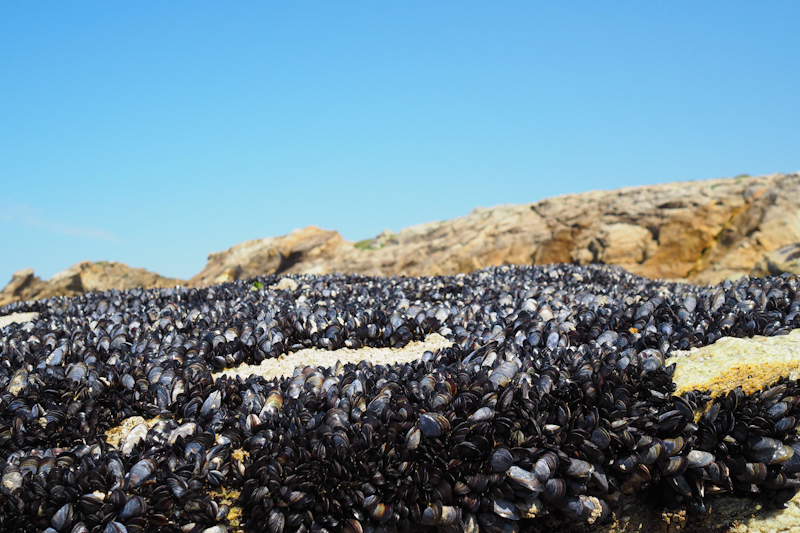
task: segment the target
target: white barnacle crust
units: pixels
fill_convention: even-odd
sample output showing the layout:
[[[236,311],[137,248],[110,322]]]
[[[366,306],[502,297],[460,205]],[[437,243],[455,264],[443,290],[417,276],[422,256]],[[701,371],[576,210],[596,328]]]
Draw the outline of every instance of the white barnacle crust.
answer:
[[[335,350],[313,349],[304,349],[284,355],[276,359],[272,358],[263,360],[259,365],[242,364],[236,367],[226,369],[212,374],[216,378],[224,376],[233,377],[240,376],[245,379],[253,374],[268,379],[292,376],[296,368],[302,369],[308,366],[331,367],[337,366],[337,362],[343,364],[369,361],[374,364],[387,364],[412,362],[419,359],[426,351],[434,351],[451,346],[452,342],[437,333],[433,333],[426,336],[424,341],[412,341],[402,348],[367,348],[355,349],[343,348]]]

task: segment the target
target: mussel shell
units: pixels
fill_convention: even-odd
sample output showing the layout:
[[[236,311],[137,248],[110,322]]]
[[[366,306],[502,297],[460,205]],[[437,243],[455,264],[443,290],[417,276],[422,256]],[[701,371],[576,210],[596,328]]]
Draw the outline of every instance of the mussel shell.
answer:
[[[507,471],[513,465],[513,456],[510,450],[504,447],[499,447],[493,451],[490,457],[490,466],[492,471],[502,473]]]
[[[418,423],[419,428],[424,436],[431,438],[439,437],[447,433],[450,429],[450,422],[446,417],[438,413],[427,413],[420,415]]]
[[[553,452],[546,452],[535,463],[533,472],[538,480],[544,483],[554,475],[558,467],[559,463],[558,457]]]
[[[73,508],[71,503],[66,503],[56,511],[50,521],[51,526],[58,531],[65,531],[70,527],[73,520]]]
[[[434,502],[423,510],[420,521],[425,525],[440,526],[449,526],[457,523],[461,518],[461,509],[456,507],[443,505],[439,502]]]
[[[405,443],[405,448],[409,450],[413,450],[417,449],[421,441],[422,433],[421,429],[416,426],[411,428],[408,432],[406,436]]]
[[[562,501],[566,495],[567,488],[567,484],[562,478],[551,478],[546,483],[541,496],[544,500],[553,503],[557,503]]]
[[[513,503],[507,500],[493,500],[493,511],[499,516],[506,519],[515,521],[521,519],[521,515],[518,509],[514,505]]]
[[[715,461],[715,456],[711,453],[699,450],[692,450],[687,454],[688,466],[690,468],[703,468],[709,465]]]
[[[509,468],[506,472],[506,476],[510,479],[532,492],[541,492],[544,490],[544,486],[540,480],[531,472],[514,465]]]
[[[147,504],[143,498],[139,496],[132,496],[128,501],[118,516],[120,520],[126,521],[131,518],[145,515],[147,511]]]
[[[145,458],[136,463],[130,470],[127,476],[128,484],[129,488],[137,487],[149,479],[155,472],[158,466],[155,460],[149,458]]]
[[[594,466],[589,462],[574,458],[569,460],[569,467],[567,468],[566,475],[570,476],[577,479],[584,480],[589,479],[594,471]]]
[[[794,454],[794,450],[791,446],[786,446],[779,440],[766,437],[757,437],[750,439],[748,443],[750,447],[749,457],[754,461],[765,463],[769,465],[781,463],[790,459]]]
[[[471,422],[483,422],[488,421],[493,419],[495,415],[495,412],[493,408],[484,406],[475,411],[468,419]]]

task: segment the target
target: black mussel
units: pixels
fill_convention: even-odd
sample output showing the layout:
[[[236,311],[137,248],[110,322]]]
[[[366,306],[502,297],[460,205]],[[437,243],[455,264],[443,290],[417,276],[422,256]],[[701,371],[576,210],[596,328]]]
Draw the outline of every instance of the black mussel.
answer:
[[[50,521],[51,526],[57,531],[68,531],[73,521],[73,507],[71,503],[66,503],[56,511]]]
[[[716,460],[713,454],[699,450],[693,450],[688,453],[687,457],[688,463],[688,467],[693,468],[703,468],[709,465]]]
[[[155,460],[149,458],[145,458],[136,463],[130,470],[130,471],[126,477],[129,488],[137,487],[149,479],[155,472],[158,466]]]
[[[532,492],[541,492],[544,490],[544,486],[538,477],[532,472],[523,469],[517,466],[511,466],[506,472],[506,476],[523,487]]]
[[[450,429],[450,423],[446,417],[437,413],[427,413],[420,415],[418,423],[420,430],[425,437],[439,437],[447,433]]]
[[[499,447],[493,451],[490,457],[490,466],[493,472],[505,472],[510,468],[513,463],[513,456],[510,450],[504,447]]]
[[[443,505],[439,502],[434,502],[423,510],[420,522],[425,525],[438,526],[451,526],[459,522],[461,518],[461,509],[451,506]]]

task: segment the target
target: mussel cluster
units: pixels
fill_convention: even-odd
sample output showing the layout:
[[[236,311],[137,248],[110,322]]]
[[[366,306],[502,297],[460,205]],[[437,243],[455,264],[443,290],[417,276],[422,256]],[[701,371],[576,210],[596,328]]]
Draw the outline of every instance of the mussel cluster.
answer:
[[[514,532],[553,520],[594,526],[608,520],[620,495],[649,490],[658,505],[705,513],[714,494],[725,493],[758,499],[780,508],[800,487],[800,384],[786,379],[750,396],[737,389],[713,399],[705,390],[674,395],[673,367],[663,364],[670,352],[709,344],[723,336],[782,335],[800,326],[800,283],[795,276],[748,279],[705,287],[651,281],[605,266],[548,265],[493,268],[451,277],[294,276],[295,285],[277,285],[275,275],[211,287],[116,291],[10,304],[0,312],[40,312],[37,321],[6,326],[0,336],[0,530],[93,533],[270,531],[467,531]],[[214,378],[213,372],[307,348],[401,347],[436,331],[454,344],[406,365],[354,364],[297,369],[292,377],[269,381],[261,377]],[[109,430],[132,420],[134,425],[116,442]]]

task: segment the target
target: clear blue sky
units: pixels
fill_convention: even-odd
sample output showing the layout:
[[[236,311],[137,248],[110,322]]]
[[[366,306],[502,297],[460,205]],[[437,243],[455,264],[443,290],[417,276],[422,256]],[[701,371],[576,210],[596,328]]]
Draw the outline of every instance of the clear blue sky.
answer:
[[[558,194],[662,182],[800,170],[800,2],[288,2],[106,2],[3,2],[0,11],[0,288],[18,268],[32,267],[45,279],[81,260],[117,260],[170,276],[188,278],[204,268],[207,254],[249,239],[283,234],[308,224],[337,230],[350,241],[371,237],[384,230],[464,215],[477,206],[530,202]]]

